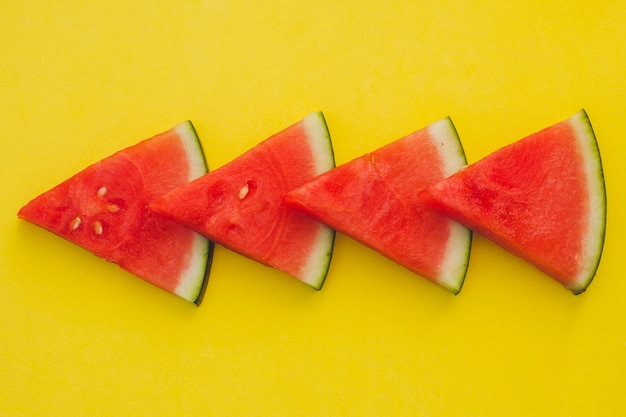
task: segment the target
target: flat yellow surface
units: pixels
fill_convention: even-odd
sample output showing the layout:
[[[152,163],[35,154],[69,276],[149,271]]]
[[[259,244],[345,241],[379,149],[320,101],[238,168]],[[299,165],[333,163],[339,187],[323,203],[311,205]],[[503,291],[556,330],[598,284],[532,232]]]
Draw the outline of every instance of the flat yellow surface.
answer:
[[[622,1],[324,1],[306,2],[273,0],[254,2],[215,0],[181,2],[77,1],[7,1],[0,6],[0,194],[0,416],[622,416],[626,411],[626,270],[624,264],[626,153],[626,9]],[[324,111],[333,139],[337,163],[341,164],[448,115],[454,120],[470,163],[526,135],[564,119],[583,107],[589,112],[602,153],[608,192],[608,224],[604,255],[596,278],[586,293],[576,297],[548,277],[484,239],[475,236],[466,285],[456,297],[343,236],[338,235],[328,280],[319,293],[289,277],[218,247],[204,303],[198,308],[142,281],[58,237],[17,219],[16,212],[28,200],[93,162],[189,118],[195,123],[211,167],[219,167],[265,138],[315,110]]]

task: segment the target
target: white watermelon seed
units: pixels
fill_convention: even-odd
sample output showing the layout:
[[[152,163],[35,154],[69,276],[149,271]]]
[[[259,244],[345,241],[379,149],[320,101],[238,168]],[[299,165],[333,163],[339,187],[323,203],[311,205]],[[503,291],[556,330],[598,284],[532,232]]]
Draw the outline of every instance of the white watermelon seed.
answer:
[[[249,187],[247,183],[239,190],[238,197],[241,201],[242,200],[246,197],[249,191]]]
[[[120,209],[120,207],[118,205],[114,204],[108,204],[106,207],[106,208],[109,212],[114,213],[118,212]]]
[[[100,198],[102,198],[107,192],[108,191],[106,187],[103,186],[98,189],[97,196]]]
[[[102,223],[96,220],[93,224],[95,234],[100,235],[102,234],[103,230]]]
[[[77,229],[79,226],[81,222],[81,218],[78,216],[71,221],[70,227],[72,231]]]

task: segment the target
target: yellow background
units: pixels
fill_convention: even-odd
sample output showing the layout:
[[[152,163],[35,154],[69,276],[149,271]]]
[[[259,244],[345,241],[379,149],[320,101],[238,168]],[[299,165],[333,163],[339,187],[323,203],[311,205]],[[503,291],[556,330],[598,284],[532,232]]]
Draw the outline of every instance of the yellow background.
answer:
[[[622,1],[352,1],[153,1],[5,1],[0,6],[0,194],[0,416],[620,416],[626,414],[626,271],[624,267],[626,152],[626,8]],[[313,111],[324,110],[340,164],[448,115],[456,124],[470,163],[528,134],[566,118],[584,106],[598,135],[608,190],[608,223],[604,254],[596,279],[585,293],[576,297],[546,276],[482,238],[475,237],[465,289],[456,297],[349,239],[338,235],[328,280],[320,293],[292,279],[219,247],[204,301],[199,309],[144,282],[49,233],[17,219],[16,212],[28,200],[91,163],[187,119],[194,121],[212,169],[224,164],[263,139]]]

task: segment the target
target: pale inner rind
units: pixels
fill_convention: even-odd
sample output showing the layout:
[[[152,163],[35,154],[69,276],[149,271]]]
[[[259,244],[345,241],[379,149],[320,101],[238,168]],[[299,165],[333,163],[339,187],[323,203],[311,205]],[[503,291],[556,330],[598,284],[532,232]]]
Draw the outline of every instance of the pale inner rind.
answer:
[[[209,250],[209,241],[202,236],[194,232],[194,238],[191,251],[192,257],[189,263],[189,267],[182,273],[182,277],[179,284],[173,293],[192,302],[198,297],[199,293],[206,271],[207,258]]]
[[[199,140],[195,130],[190,122],[186,121],[175,126],[174,129],[179,136],[184,147],[189,163],[190,172],[189,173],[189,182],[207,173],[207,168]]]
[[[588,229],[584,238],[583,249],[583,266],[576,280],[572,285],[573,289],[584,287],[593,277],[602,250],[605,225],[606,197],[601,160],[595,136],[586,113],[582,110],[570,117],[569,122],[574,130],[580,149],[583,161],[589,195]]]
[[[450,232],[449,241],[441,268],[441,274],[439,283],[443,286],[455,292],[459,290],[466,273],[469,255],[471,236],[471,231],[462,225],[452,220],[449,220],[450,228]]]
[[[327,269],[330,261],[332,248],[334,239],[334,231],[323,224],[320,224],[316,238],[311,253],[302,273],[302,281],[316,288],[319,288],[320,282],[324,276],[323,271]]]
[[[438,283],[454,292],[458,292],[465,276],[471,244],[471,230],[452,220],[449,220],[450,228],[450,235],[441,268],[441,275]],[[443,175],[447,177],[457,172],[467,164],[460,140],[450,118],[445,118],[429,125],[429,132],[438,147],[443,165]]]
[[[335,166],[334,156],[329,132],[326,123],[322,114],[318,112],[309,115],[302,120],[305,128],[314,157],[316,175],[322,174]]]
[[[188,268],[182,272],[180,282],[174,293],[192,302],[196,299],[199,293],[206,271],[207,258],[209,250],[209,241],[201,235],[194,232],[194,239],[192,244],[191,257]],[[186,153],[189,163],[189,182],[207,173],[208,169],[203,154],[199,140],[191,122],[187,121],[176,125],[174,129],[180,138]]]
[[[441,145],[439,149],[441,158],[443,162],[443,172],[444,178],[454,174],[467,164],[466,158],[458,135],[450,118],[445,118],[431,124],[428,128],[430,135],[437,143]]]
[[[326,123],[322,114],[318,112],[309,115],[303,119],[305,129],[314,158],[315,168],[315,175],[319,175],[331,169],[335,166],[334,156],[329,132]],[[334,231],[328,227],[320,223],[317,235],[310,255],[302,272],[302,280],[315,288],[319,288],[320,282],[325,276],[323,272],[327,269],[332,255],[331,253],[334,241]]]

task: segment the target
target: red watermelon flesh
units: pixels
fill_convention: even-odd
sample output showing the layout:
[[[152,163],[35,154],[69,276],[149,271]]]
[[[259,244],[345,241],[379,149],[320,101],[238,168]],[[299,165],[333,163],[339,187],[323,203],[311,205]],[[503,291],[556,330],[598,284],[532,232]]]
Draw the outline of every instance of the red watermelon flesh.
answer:
[[[604,240],[606,208],[606,198],[601,159],[595,136],[586,112],[581,110],[570,118],[496,151],[453,176],[426,190],[421,196],[426,203],[500,245],[504,248],[531,263],[577,294],[583,292],[592,281],[599,263]]]
[[[283,203],[283,198],[286,192],[301,185],[334,166],[332,146],[323,113],[313,113],[297,123],[265,140],[227,164],[188,184],[178,188],[152,202],[150,209],[195,230],[217,243],[244,256],[282,271],[318,289],[322,286],[328,271],[334,239],[334,231]]]
[[[310,215],[340,232],[349,236],[422,276],[442,286],[455,294],[460,291],[466,274],[471,243],[471,234],[469,230],[417,201],[419,191],[454,173],[466,164],[463,150],[451,120],[446,118],[418,131],[329,171],[287,194],[285,201],[290,205]]]
[[[114,154],[90,166],[29,202],[18,213],[19,217],[42,227],[82,247],[155,285],[199,305],[208,274],[212,248],[205,238],[148,210],[146,205],[155,198],[206,173],[207,169],[202,150],[192,123],[184,122],[167,131]]]

